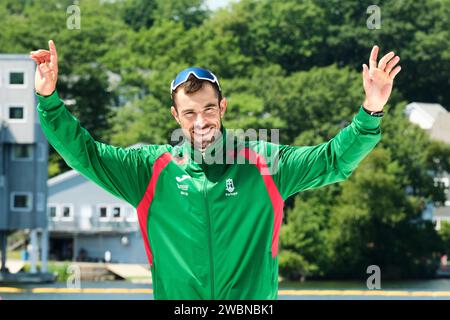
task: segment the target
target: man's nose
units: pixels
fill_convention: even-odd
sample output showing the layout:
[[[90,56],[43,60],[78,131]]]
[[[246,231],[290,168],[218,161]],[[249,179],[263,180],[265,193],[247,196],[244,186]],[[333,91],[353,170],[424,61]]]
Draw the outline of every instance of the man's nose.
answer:
[[[199,129],[202,129],[206,123],[204,116],[200,113],[198,114],[197,115],[195,121],[195,127]]]

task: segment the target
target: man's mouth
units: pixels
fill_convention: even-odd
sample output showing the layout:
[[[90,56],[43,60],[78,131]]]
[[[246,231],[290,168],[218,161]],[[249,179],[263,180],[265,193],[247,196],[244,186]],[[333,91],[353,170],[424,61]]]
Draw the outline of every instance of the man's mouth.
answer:
[[[212,127],[206,127],[208,128],[198,129],[194,129],[193,133],[195,134],[193,135],[200,136],[205,136],[209,134],[213,131],[214,128]]]

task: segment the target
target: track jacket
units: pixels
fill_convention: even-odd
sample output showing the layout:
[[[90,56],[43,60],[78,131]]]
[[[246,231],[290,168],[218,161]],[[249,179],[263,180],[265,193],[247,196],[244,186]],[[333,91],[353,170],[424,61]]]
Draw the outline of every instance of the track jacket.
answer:
[[[38,113],[42,128],[49,142],[68,164],[84,176],[137,209],[138,218],[152,274],[154,299],[276,299],[278,290],[278,240],[283,214],[283,204],[288,197],[301,191],[319,187],[344,180],[349,177],[363,158],[374,148],[381,138],[380,119],[369,115],[361,107],[353,118],[352,122],[328,142],[314,146],[292,146],[275,144],[264,141],[238,141],[229,139],[230,133],[223,127],[222,138],[216,141],[207,149],[205,161],[197,161],[203,157],[187,142],[177,146],[165,145],[148,145],[137,148],[123,148],[111,146],[94,140],[66,108],[56,92],[47,97],[38,96]]]

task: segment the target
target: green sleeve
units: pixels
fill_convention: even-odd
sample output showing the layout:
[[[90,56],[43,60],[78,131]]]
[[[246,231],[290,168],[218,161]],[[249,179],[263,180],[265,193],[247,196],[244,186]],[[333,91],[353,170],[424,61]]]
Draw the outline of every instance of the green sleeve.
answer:
[[[55,91],[52,95],[45,97],[37,95],[39,103],[37,109],[42,129],[48,141],[67,163],[72,168],[114,195],[126,201],[135,207],[140,203],[150,179],[152,164],[160,152],[162,146],[152,145],[134,149],[132,148],[127,149],[111,146],[94,140],[87,130],[82,127],[77,119],[68,111],[63,102]]]
[[[278,187],[283,198],[285,199],[298,192],[323,186],[344,180],[349,177],[361,161],[365,158],[381,139],[381,131],[380,126],[381,118],[372,116],[368,114],[360,107],[359,111],[354,117],[351,124],[344,128],[334,137],[328,142],[314,146],[291,146],[281,145],[279,151],[279,162],[278,171],[275,176]]]

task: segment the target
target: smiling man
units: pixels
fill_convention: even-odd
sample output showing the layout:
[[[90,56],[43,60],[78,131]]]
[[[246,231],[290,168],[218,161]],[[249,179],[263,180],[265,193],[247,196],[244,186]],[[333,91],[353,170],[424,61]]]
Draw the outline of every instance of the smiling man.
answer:
[[[363,65],[363,85],[366,95],[364,102],[356,109],[352,122],[328,142],[315,146],[296,146],[280,145],[260,140],[237,142],[221,123],[228,105],[216,76],[206,69],[189,68],[180,72],[171,83],[172,106],[171,113],[179,124],[186,139],[181,145],[149,145],[134,149],[119,148],[95,141],[66,108],[56,92],[58,72],[57,52],[54,43],[49,41],[50,50],[32,51],[29,56],[37,63],[35,87],[39,102],[37,107],[42,128],[49,142],[71,167],[113,194],[136,207],[145,246],[153,277],[154,299],[276,299],[278,290],[278,240],[282,219],[284,201],[295,193],[345,180],[381,139],[380,125],[383,109],[391,93],[394,78],[400,70],[398,57],[391,51],[377,62],[378,46],[373,46],[368,65]],[[203,161],[213,154],[216,161]]]
[[[172,81],[171,88],[171,93],[173,104],[171,108],[171,113],[182,129],[185,136],[189,138],[195,148],[204,153],[207,147],[217,138],[220,133],[221,127],[221,120],[225,113],[227,105],[227,100],[222,97],[221,90],[217,79],[214,74],[206,70],[198,68],[188,68],[179,73],[176,78]]]

